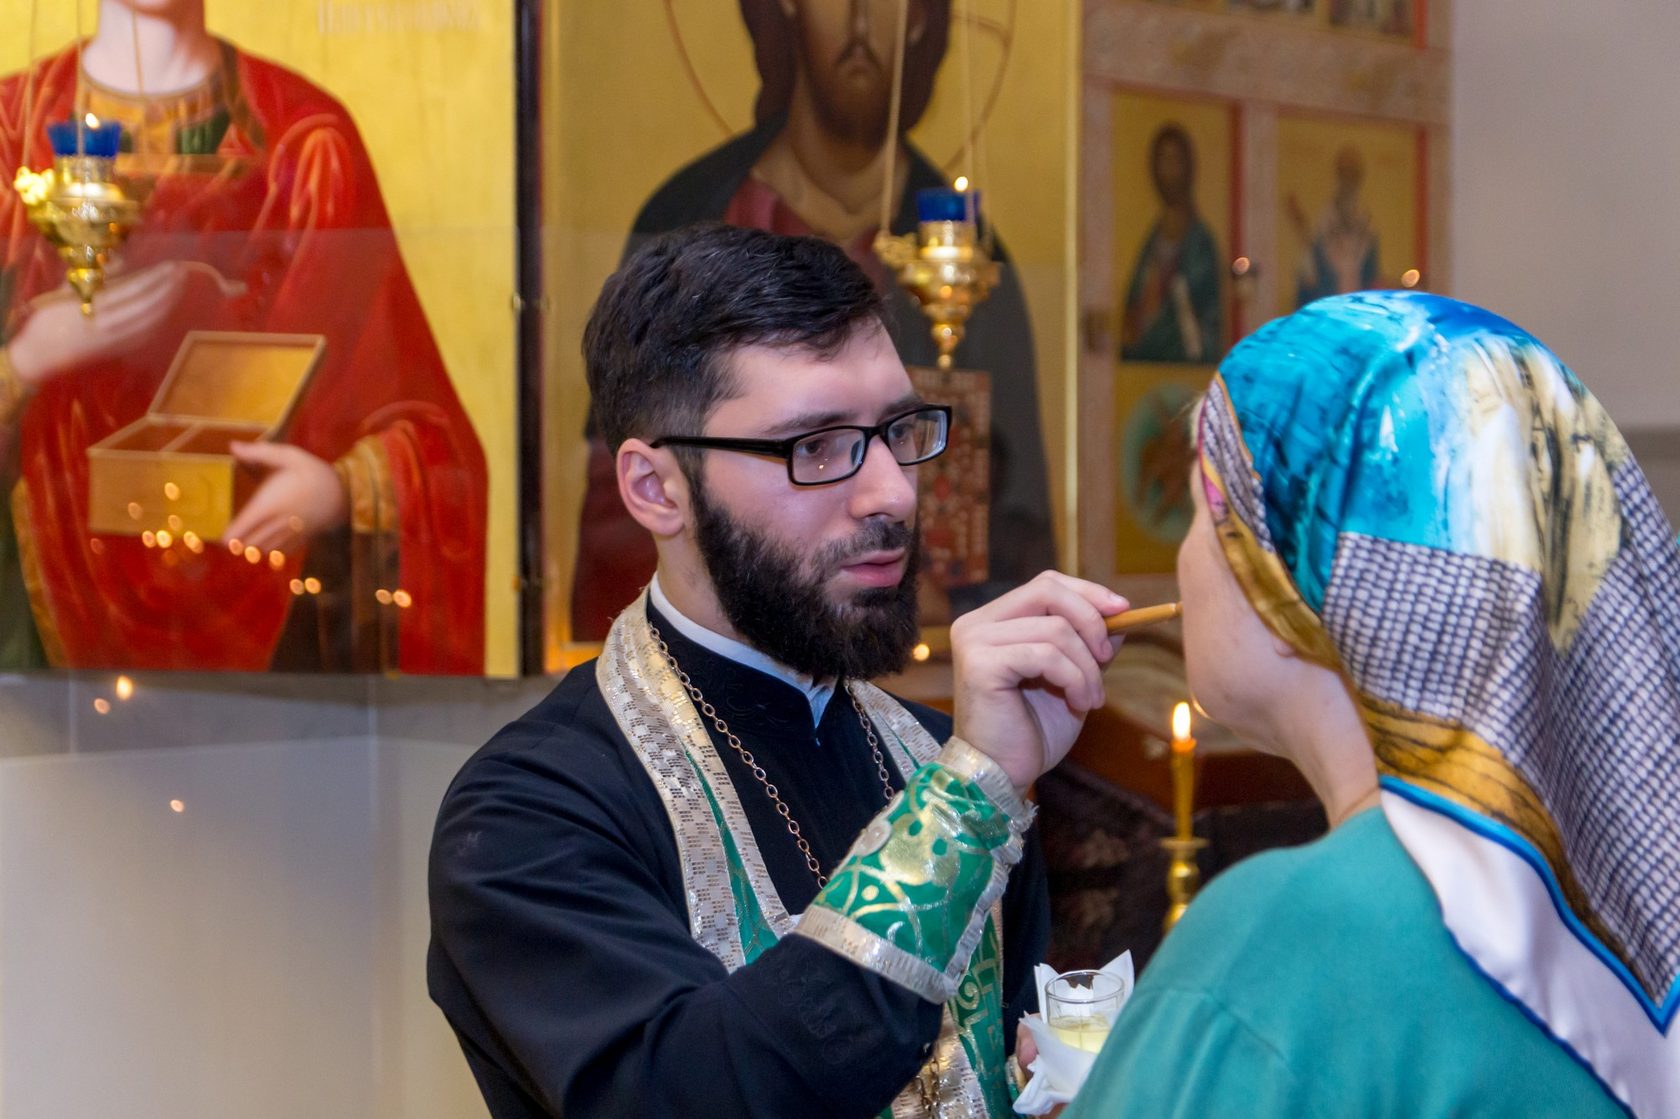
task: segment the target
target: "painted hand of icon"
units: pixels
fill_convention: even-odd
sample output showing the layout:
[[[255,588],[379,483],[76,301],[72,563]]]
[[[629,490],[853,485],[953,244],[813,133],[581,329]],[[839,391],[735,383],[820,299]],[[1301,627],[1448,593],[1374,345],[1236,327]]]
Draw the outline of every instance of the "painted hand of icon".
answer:
[[[33,390],[69,370],[119,357],[132,350],[169,323],[187,291],[191,272],[175,262],[165,262],[110,281],[98,297],[98,314],[82,315],[78,296],[65,287],[34,299],[20,328],[7,345],[7,355],[24,387]]]
[[[65,286],[33,299],[16,334],[7,342],[6,355],[23,386],[32,392],[61,374],[122,356],[167,331],[179,333],[183,327],[176,314],[194,306],[201,314],[205,300],[235,298],[244,294],[246,285],[226,278],[212,268],[199,262],[165,261],[125,275],[113,275],[95,299],[96,314],[82,315],[79,297]]]
[[[349,500],[343,483],[333,465],[293,445],[262,442],[233,443],[229,449],[240,464],[268,472],[261,483],[229,524],[222,539],[229,544],[235,541],[263,552],[286,551],[348,522]]]

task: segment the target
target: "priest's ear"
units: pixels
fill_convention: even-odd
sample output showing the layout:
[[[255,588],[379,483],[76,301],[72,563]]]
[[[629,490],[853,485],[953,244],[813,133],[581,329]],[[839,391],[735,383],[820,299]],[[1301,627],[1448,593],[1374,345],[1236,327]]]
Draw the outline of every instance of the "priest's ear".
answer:
[[[690,491],[686,476],[671,449],[654,449],[641,439],[629,438],[619,446],[615,459],[616,478],[621,499],[632,518],[657,538],[675,536],[682,532],[686,525]]]

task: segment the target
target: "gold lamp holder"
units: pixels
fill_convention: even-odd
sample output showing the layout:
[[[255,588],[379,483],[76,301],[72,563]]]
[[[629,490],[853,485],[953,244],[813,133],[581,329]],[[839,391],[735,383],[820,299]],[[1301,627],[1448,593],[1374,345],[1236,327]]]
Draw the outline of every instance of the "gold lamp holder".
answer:
[[[952,367],[954,350],[963,338],[969,316],[999,282],[999,268],[979,239],[977,221],[971,219],[923,221],[915,234],[893,235],[883,230],[874,240],[873,251],[893,272],[899,284],[912,295],[931,322],[931,332],[938,350],[938,367],[947,370]]]
[[[928,316],[941,370],[951,370],[954,351],[963,338],[970,314],[999,282],[1000,268],[992,259],[990,238],[981,240],[978,216],[979,192],[968,189],[972,184],[976,131],[972,105],[972,70],[965,92],[968,175],[957,178],[954,189],[936,188],[917,192],[918,231],[898,236],[891,233],[893,206],[900,190],[895,170],[902,125],[904,67],[910,0],[897,0],[897,31],[887,133],[883,141],[881,219],[872,249]],[[956,23],[964,28],[960,45],[966,61],[970,47],[972,13],[958,9]]]
[[[13,183],[31,221],[55,247],[66,268],[66,280],[80,297],[82,314],[91,316],[93,296],[104,286],[106,269],[113,254],[140,220],[140,205],[129,197],[115,178],[115,158],[81,153],[57,156],[51,169],[39,172],[20,167]]]

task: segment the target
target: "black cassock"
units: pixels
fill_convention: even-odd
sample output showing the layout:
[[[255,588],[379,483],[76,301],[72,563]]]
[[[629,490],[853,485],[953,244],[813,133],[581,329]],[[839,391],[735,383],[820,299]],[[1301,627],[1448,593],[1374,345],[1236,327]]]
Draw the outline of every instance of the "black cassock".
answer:
[[[691,937],[675,839],[659,795],[616,723],[589,663],[576,667],[538,706],[500,732],[467,762],[443,800],[431,850],[429,989],[454,1028],[495,1119],[544,1117],[874,1116],[915,1076],[939,1029],[940,1008],[803,938],[791,935],[733,973]],[[793,686],[688,641],[649,606],[649,614],[683,668],[775,783],[824,869],[832,869],[886,800],[858,715],[843,691],[836,691],[815,729],[808,699]],[[1037,1006],[1031,973],[1048,944],[1049,912],[1043,861],[1034,829],[1003,897],[1005,1039],[1012,1048],[1017,1018]],[[789,912],[801,913],[816,895],[816,881],[762,786],[713,727],[707,727],[733,782],[775,888]],[[939,742],[950,734],[950,717],[921,705],[905,704]],[[888,758],[893,787],[903,784]]]

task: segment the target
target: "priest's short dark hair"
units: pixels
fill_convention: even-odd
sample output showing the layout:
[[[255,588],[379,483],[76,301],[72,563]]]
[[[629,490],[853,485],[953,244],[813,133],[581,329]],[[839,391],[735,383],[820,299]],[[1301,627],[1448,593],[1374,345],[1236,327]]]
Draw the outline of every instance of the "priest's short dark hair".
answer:
[[[741,347],[760,345],[799,348],[827,358],[860,331],[884,323],[883,299],[868,275],[842,249],[820,238],[790,236],[708,222],[665,233],[642,246],[606,281],[584,329],[583,348],[595,427],[614,453],[625,439],[700,434],[713,407],[731,393],[728,355]]]

